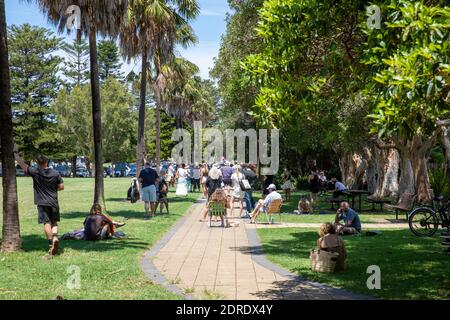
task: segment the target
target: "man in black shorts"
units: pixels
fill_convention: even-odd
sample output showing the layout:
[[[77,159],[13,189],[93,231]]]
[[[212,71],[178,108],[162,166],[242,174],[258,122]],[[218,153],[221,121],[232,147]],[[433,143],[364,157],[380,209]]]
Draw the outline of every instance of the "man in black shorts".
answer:
[[[37,206],[38,212],[38,224],[44,224],[44,231],[47,237],[49,245],[48,253],[52,256],[58,254],[59,240],[57,235],[60,218],[58,198],[58,191],[64,190],[64,184],[59,172],[48,167],[48,161],[46,157],[40,154],[37,158],[38,168],[31,167],[20,158],[17,152],[15,152],[16,160],[25,172],[33,178],[34,196],[34,201]]]

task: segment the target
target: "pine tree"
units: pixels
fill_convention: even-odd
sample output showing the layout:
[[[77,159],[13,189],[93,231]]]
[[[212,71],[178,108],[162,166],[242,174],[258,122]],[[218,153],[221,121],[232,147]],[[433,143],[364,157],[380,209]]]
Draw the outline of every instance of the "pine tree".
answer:
[[[80,42],[74,39],[73,43],[64,43],[63,49],[68,55],[65,61],[65,66],[63,69],[63,74],[67,79],[66,81],[69,85],[71,87],[85,83],[86,83],[90,76],[89,71],[89,47],[85,39]]]
[[[100,78],[101,81],[105,81],[109,77],[113,77],[122,81],[123,75],[121,71],[122,64],[120,60],[119,50],[116,44],[113,40],[101,40],[98,45],[98,58]]]
[[[54,136],[56,126],[50,105],[60,88],[62,82],[58,76],[59,68],[62,59],[54,54],[61,48],[61,39],[57,37],[50,31],[44,28],[24,24],[20,26],[13,25],[9,30],[9,50],[11,73],[11,86],[14,128],[16,141],[25,158],[29,160],[41,152],[51,157],[58,148]]]

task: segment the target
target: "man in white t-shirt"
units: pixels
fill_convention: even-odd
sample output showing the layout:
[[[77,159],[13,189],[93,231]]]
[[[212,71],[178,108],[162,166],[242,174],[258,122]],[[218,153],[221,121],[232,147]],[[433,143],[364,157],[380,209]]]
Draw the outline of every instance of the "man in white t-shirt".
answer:
[[[276,191],[276,187],[274,184],[270,184],[267,189],[269,190],[269,194],[264,198],[266,199],[259,199],[258,203],[252,213],[252,218],[250,223],[254,223],[261,212],[266,212],[271,203],[275,200],[282,200],[282,196]]]

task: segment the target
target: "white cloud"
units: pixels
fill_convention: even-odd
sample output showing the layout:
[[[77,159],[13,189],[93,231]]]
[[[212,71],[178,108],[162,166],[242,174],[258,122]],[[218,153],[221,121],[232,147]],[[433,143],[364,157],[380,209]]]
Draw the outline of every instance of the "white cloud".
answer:
[[[225,12],[213,11],[215,10],[202,9],[200,15],[203,16],[208,16],[225,17],[226,15],[226,13]]]

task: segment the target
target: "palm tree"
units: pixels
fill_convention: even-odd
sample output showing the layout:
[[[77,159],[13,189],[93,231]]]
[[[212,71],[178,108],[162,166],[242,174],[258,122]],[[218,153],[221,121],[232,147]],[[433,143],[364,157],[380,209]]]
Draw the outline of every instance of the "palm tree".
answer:
[[[164,75],[165,83],[165,88],[162,93],[162,100],[166,111],[168,115],[175,117],[177,130],[178,129],[182,128],[183,119],[193,123],[193,120],[197,120],[193,111],[193,108],[202,95],[200,86],[201,80],[197,75],[199,71],[199,67],[184,58],[176,57],[167,64],[163,66],[162,73]]]
[[[3,189],[3,221],[1,250],[8,252],[19,250],[21,246],[17,194],[17,185],[15,167],[13,133],[10,82],[10,76],[8,56],[6,15],[4,0],[0,0],[0,124],[0,147],[3,181],[2,179]]]
[[[139,109],[138,134],[136,154],[137,160],[137,175],[143,167],[144,155],[145,105],[146,99],[147,81],[150,57],[154,63],[155,77],[151,79],[153,84],[161,84],[162,82],[158,80],[162,64],[173,54],[173,47],[182,34],[188,34],[191,39],[194,39],[192,30],[188,25],[188,21],[196,17],[200,11],[196,0],[130,0],[128,11],[128,22],[125,24],[121,33],[121,45],[124,56],[129,60],[140,56],[142,61],[141,70],[140,104]],[[156,113],[157,138],[156,139],[156,154],[157,162],[159,165],[160,143],[159,135],[160,129],[160,104],[157,90],[155,94],[157,108]],[[182,41],[187,41],[188,37],[184,37]]]
[[[78,6],[81,11],[81,33],[84,33],[89,38],[90,58],[90,72],[92,103],[93,130],[94,140],[95,181],[94,203],[98,203],[105,207],[104,196],[103,163],[102,142],[101,103],[100,98],[99,75],[97,56],[97,32],[104,36],[116,37],[124,21],[128,2],[127,0],[37,0],[41,8],[48,17],[52,21],[58,26],[59,32],[65,32],[67,19],[66,10],[72,5]]]

